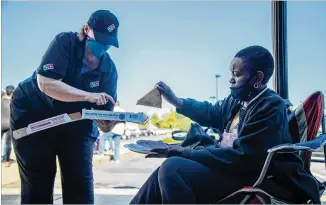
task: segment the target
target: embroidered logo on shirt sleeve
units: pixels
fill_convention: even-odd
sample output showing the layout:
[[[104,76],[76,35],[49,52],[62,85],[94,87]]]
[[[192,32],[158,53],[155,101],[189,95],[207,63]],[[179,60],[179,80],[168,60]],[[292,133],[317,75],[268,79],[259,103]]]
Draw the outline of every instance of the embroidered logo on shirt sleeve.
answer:
[[[52,64],[46,64],[44,65],[43,66],[43,70],[45,71],[54,69],[54,65]]]
[[[100,86],[99,85],[99,81],[93,81],[95,82],[90,82],[90,87],[92,88]]]

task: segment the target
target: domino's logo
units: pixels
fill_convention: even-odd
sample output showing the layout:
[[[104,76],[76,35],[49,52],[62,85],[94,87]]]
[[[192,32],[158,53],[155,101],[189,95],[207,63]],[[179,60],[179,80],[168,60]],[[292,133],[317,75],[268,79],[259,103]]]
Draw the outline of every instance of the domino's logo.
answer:
[[[99,81],[93,81],[95,82],[90,82],[90,87],[93,88],[100,86],[99,85]]]
[[[54,69],[54,65],[52,64],[46,64],[44,65],[43,66],[43,70],[45,71]]]
[[[111,32],[116,28],[114,24],[110,24],[112,25],[108,26],[107,30],[110,32]]]

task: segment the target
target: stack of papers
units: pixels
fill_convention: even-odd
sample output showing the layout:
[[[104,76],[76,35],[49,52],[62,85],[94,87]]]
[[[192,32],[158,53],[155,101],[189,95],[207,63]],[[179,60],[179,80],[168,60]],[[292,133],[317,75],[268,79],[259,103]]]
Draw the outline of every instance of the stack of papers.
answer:
[[[145,154],[150,154],[152,153],[151,150],[156,149],[166,149],[170,147],[162,141],[161,140],[157,141],[149,140],[138,140],[135,145],[134,143],[131,144],[126,144],[123,146],[134,152]]]

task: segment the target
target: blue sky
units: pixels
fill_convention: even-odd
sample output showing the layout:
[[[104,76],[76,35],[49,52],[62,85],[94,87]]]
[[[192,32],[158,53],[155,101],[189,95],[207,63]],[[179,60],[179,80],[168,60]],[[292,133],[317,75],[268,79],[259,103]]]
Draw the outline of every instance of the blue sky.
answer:
[[[235,53],[239,50],[247,46],[256,44],[261,45],[272,51],[271,10],[270,2],[158,2],[109,2],[2,2],[2,88],[6,85],[11,84],[16,85],[21,81],[30,76],[40,63],[41,58],[54,36],[60,32],[67,31],[78,31],[87,20],[92,12],[98,9],[107,9],[116,14],[120,21],[119,35],[120,49],[110,48],[109,53],[115,62],[119,73],[118,90],[118,97],[122,107],[129,111],[146,111],[150,108],[135,105],[137,100],[150,90],[160,80],[165,82],[181,97],[189,97],[201,100],[207,100],[216,93],[215,74],[223,75],[219,81],[219,98],[229,95],[229,65]],[[322,90],[326,93],[325,78],[326,74],[325,53],[326,43],[325,39],[326,33],[326,2],[288,2],[288,33],[289,85],[290,99],[296,104],[303,100],[311,93],[316,90]],[[167,103],[163,103],[165,107],[170,107]]]

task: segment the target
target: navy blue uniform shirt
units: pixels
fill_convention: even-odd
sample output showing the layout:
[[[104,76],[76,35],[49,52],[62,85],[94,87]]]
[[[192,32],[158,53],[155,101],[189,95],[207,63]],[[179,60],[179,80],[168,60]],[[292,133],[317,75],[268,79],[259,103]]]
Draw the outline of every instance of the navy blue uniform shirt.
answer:
[[[37,74],[54,79],[59,80],[73,87],[89,92],[97,93],[104,92],[112,96],[115,101],[117,100],[117,84],[118,74],[114,63],[106,52],[103,56],[98,68],[90,71],[86,71],[83,61],[85,50],[85,45],[86,41],[80,41],[77,37],[77,33],[71,32],[64,32],[58,34],[52,41],[43,57],[39,66],[32,76],[19,84],[13,95],[13,101],[11,107],[11,123],[13,128],[17,129],[28,126],[30,123],[65,113],[71,113],[80,112],[84,109],[96,109],[112,111],[114,106],[110,101],[105,105],[101,106],[88,102],[63,102],[52,98],[48,96],[39,89],[37,83]],[[95,130],[94,124],[88,128]],[[92,122],[87,123],[92,125]]]

